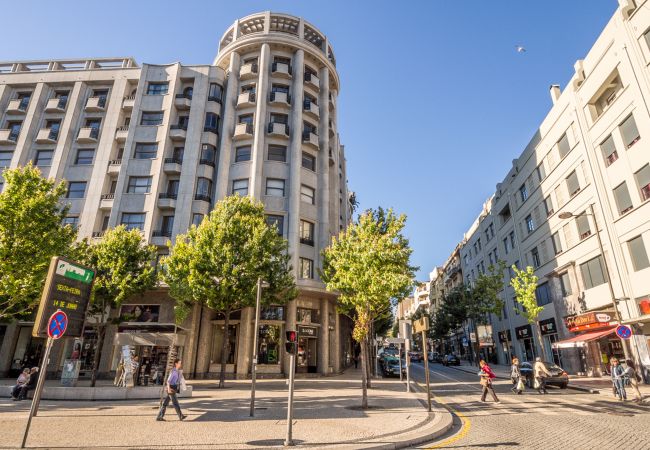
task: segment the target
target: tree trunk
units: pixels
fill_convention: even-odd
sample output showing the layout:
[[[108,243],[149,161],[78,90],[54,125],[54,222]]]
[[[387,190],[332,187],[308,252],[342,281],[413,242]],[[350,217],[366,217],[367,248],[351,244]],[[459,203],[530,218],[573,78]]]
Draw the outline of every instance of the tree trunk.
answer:
[[[91,375],[91,382],[90,386],[95,388],[97,378],[97,374],[99,366],[102,350],[103,345],[106,331],[106,324],[102,323],[96,328],[97,338],[97,347],[94,356],[93,363],[93,367]]]
[[[361,409],[367,409],[368,405],[368,396],[367,391],[369,378],[368,375],[368,355],[367,338],[363,338],[365,339],[361,342],[361,350],[362,372],[362,400]]]
[[[541,351],[542,359],[544,361],[548,361],[541,333],[541,329],[539,325],[539,321],[536,321],[536,325],[535,327],[539,346]]]
[[[219,383],[219,388],[225,388],[225,378],[227,362],[227,358],[229,353],[229,327],[230,311],[226,311],[224,314],[225,318],[224,323],[224,339],[222,345],[221,365]]]
[[[366,385],[369,390],[372,386],[371,384],[372,374],[372,366],[370,358],[371,353],[372,354],[369,340],[366,338],[364,342],[364,345],[366,349]]]

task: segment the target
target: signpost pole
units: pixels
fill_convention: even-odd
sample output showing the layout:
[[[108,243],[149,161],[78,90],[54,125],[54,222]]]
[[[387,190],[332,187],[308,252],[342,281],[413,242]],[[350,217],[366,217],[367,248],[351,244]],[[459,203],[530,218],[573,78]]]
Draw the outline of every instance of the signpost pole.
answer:
[[[402,366],[402,348],[401,344],[399,344],[398,351],[399,369],[399,373],[400,381],[403,381]]]
[[[406,381],[407,386],[406,388],[406,392],[410,392],[410,358],[409,354],[410,348],[410,339],[405,339],[406,367]]]
[[[286,439],[283,446],[293,446],[294,444],[292,437],[293,398],[294,394],[295,361],[295,349],[294,352],[290,354],[289,385],[288,401],[287,416],[287,430]]]
[[[255,404],[256,370],[258,355],[257,343],[258,337],[259,320],[262,284],[262,278],[258,276],[257,285],[256,305],[255,314],[253,341],[253,358],[251,368],[251,384],[250,417],[254,417]]]
[[[427,392],[427,397],[428,411],[431,412],[432,410],[431,397],[430,386],[430,382],[428,362],[428,357],[425,357],[424,360],[425,377]],[[422,341],[424,353],[427,356],[426,330],[422,330]]]
[[[27,438],[31,423],[33,417],[37,415],[37,411],[40,403],[40,398],[45,380],[46,371],[52,346],[54,339],[48,338],[44,355],[41,367],[38,373],[38,379],[28,418],[21,445],[21,448],[25,448]]]

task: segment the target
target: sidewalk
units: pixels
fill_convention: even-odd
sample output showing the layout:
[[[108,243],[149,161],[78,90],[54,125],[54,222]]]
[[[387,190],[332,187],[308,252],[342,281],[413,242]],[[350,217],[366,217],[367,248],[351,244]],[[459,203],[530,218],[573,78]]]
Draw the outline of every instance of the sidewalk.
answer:
[[[180,403],[188,419],[184,422],[178,421],[172,408],[168,409],[167,422],[155,422],[157,401],[86,402],[76,401],[43,401],[38,417],[34,418],[27,447],[60,448],[78,447],[89,448],[149,448],[153,447],[186,448],[241,449],[282,447],[286,432],[286,410],[287,388],[285,380],[257,380],[255,418],[249,417],[250,381],[227,381],[226,389],[216,389],[215,380],[193,382],[194,393],[192,399],[181,399]],[[359,371],[352,370],[335,377],[296,380],[295,390],[293,438],[298,447],[349,449],[392,449],[408,447],[436,439],[452,427],[452,416],[439,406],[431,414],[426,411],[426,395],[417,392],[405,393],[405,385],[397,379],[376,379],[369,393],[369,410],[360,410],[361,395]],[[0,436],[0,448],[15,446],[20,443],[29,406],[28,402],[15,403],[3,398],[0,402],[0,420],[3,424],[3,432]]]

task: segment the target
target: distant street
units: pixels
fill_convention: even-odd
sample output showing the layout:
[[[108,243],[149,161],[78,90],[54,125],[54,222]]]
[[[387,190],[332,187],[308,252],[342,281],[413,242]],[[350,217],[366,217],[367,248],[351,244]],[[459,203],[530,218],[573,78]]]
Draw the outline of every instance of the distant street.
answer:
[[[430,368],[430,380],[434,400],[446,403],[463,421],[463,425],[457,417],[457,423],[452,432],[441,439],[419,448],[483,449],[488,448],[530,448],[552,450],[611,448],[650,449],[650,408],[629,402],[621,404],[608,393],[591,394],[569,389],[563,390],[551,387],[547,396],[540,395],[535,391],[530,391],[518,396],[511,393],[509,380],[497,379],[495,389],[501,403],[495,405],[489,397],[487,403],[480,403],[481,388],[476,375],[453,368],[431,363]],[[422,363],[412,363],[411,376],[424,387],[424,369]]]

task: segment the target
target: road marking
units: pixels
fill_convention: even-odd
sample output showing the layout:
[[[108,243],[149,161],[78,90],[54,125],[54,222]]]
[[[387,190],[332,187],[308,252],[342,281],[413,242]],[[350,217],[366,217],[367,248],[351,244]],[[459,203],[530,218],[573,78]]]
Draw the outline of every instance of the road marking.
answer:
[[[457,441],[465,437],[469,432],[471,428],[471,420],[462,413],[456,410],[444,401],[444,400],[433,394],[432,394],[435,401],[441,404],[453,414],[455,414],[461,421],[461,429],[454,435],[447,439],[425,449],[434,449],[441,448]]]

